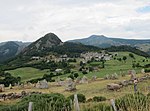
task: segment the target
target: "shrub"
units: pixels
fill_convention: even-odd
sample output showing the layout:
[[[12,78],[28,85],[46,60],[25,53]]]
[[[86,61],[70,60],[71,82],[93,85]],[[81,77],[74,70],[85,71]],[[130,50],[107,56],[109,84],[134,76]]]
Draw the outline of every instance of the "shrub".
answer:
[[[74,76],[71,74],[67,77],[70,78],[73,80],[74,80]]]
[[[145,69],[145,72],[148,73],[150,72],[150,69]]]
[[[129,53],[129,56],[134,59],[135,59],[134,55],[131,53]]]
[[[71,71],[68,67],[66,70],[65,68],[64,74],[71,73]]]
[[[98,102],[105,101],[107,99],[105,97],[99,96],[95,96],[94,98],[93,96],[93,101]]]
[[[114,111],[112,107],[106,104],[99,103],[101,104],[93,104],[83,105],[82,107],[82,111]]]
[[[132,94],[124,95],[126,96],[119,98],[121,99],[116,100],[116,105],[118,109],[125,111],[141,111],[136,109],[142,109],[142,111],[149,111],[150,109],[150,101],[148,97],[140,93],[134,93],[136,94]]]
[[[80,75],[78,73],[74,73],[74,77],[76,78]]]
[[[85,95],[81,94],[77,94],[78,100],[78,102],[85,103],[86,99]],[[74,99],[74,95],[72,95],[67,98],[70,99],[73,101]]]
[[[8,104],[7,107],[4,106],[0,108],[0,111],[27,111],[29,102],[33,102],[33,111],[69,111],[71,110],[71,106],[68,100],[61,94],[55,93],[51,93],[53,94],[46,94],[36,95],[38,94],[34,95],[31,95],[24,98],[19,102],[15,105],[9,106]]]
[[[9,85],[10,84],[15,85],[13,84],[17,83],[21,81],[21,77],[15,77],[10,74],[11,73],[0,72],[0,78],[2,77],[2,79],[0,79],[0,80],[0,84],[4,84],[7,88]]]
[[[82,71],[82,75],[83,73],[84,75],[89,73],[85,72],[87,71]]]
[[[93,67],[89,67],[89,71],[91,72],[95,69]]]

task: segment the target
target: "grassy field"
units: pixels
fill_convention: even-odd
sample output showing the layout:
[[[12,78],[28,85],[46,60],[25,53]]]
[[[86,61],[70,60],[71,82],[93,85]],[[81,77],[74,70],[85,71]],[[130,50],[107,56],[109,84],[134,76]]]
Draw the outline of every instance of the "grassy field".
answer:
[[[6,71],[12,74],[13,76],[18,77],[18,76],[21,77],[22,81],[25,81],[37,78],[41,77],[45,74],[49,72],[49,70],[41,70],[29,67],[23,67],[25,68],[20,68],[13,70]]]
[[[65,91],[65,86],[59,87],[60,86],[55,86],[55,83],[49,83],[49,88],[47,89],[38,89],[32,86],[25,86],[25,88],[21,88],[15,87],[12,89],[6,88],[4,93],[6,94],[9,93],[13,92],[20,93],[21,91],[25,91],[29,92],[36,91],[44,93],[60,93],[66,96],[67,98],[70,95],[77,93],[78,94],[80,93],[85,95],[87,99],[91,98],[95,96],[103,96],[107,98],[108,100],[111,99],[115,99],[124,96],[126,94],[134,93],[133,85],[130,85],[126,87],[124,87],[119,91],[110,91],[106,89],[107,84],[111,83],[115,83],[122,80],[127,80],[131,77],[128,75],[125,76],[127,77],[119,77],[119,79],[115,80],[103,80],[102,78],[98,78],[97,80],[92,82],[92,81],[87,84],[78,84],[76,88],[77,88],[77,90],[72,92]],[[138,91],[143,93],[144,94],[148,94],[150,91],[148,88],[150,84],[150,81],[148,80],[146,81],[145,81],[138,83]],[[142,74],[138,74],[137,77],[143,76],[142,75]],[[5,104],[11,101],[7,101],[3,103]],[[90,81],[90,78],[89,79]]]
[[[105,62],[105,68],[98,69],[100,70],[98,71],[90,72],[87,74],[85,75],[88,77],[93,77],[91,76],[96,75],[98,77],[104,77],[107,73],[108,75],[113,74],[115,73],[120,74],[120,71],[125,71],[126,74],[129,72],[127,71],[133,69],[132,66],[132,61],[136,61],[136,63],[140,63],[141,66],[142,64],[142,66],[149,63],[150,62],[150,58],[146,59],[149,60],[144,62],[142,61],[146,58],[145,57],[139,56],[135,54],[131,53],[134,55],[135,59],[134,59],[130,57],[129,56],[129,52],[118,52],[118,56],[115,58],[123,58],[124,55],[125,57],[126,55],[127,59],[125,63],[123,60],[121,62],[117,60],[112,60],[114,59]],[[101,66],[101,62],[93,62],[87,65],[88,66],[93,66],[93,67],[97,66]],[[142,68],[134,68],[134,70],[136,70],[137,73],[140,73]],[[73,70],[77,72],[78,72],[81,77],[83,76],[83,74],[77,70]],[[60,76],[63,78],[69,75],[62,75],[64,76]],[[79,62],[78,63],[79,65]]]
[[[127,59],[124,63],[123,59],[122,61],[115,60],[113,59],[109,61],[106,61],[105,64],[105,68],[98,69],[100,70],[98,71],[89,72],[89,73],[85,75],[88,77],[93,77],[91,76],[96,75],[98,77],[103,77],[107,74],[113,74],[115,73],[120,74],[120,71],[125,71],[125,73],[129,73],[126,71],[133,69],[132,66],[132,61],[136,61],[136,63],[140,63],[141,66],[142,64],[142,66],[149,63],[150,59],[146,59],[149,60],[144,62],[142,61],[146,58],[145,57],[139,56],[135,54],[133,54],[135,58],[136,59],[134,59],[130,57],[129,56],[129,52],[118,52],[118,56],[115,57],[118,58],[123,58],[124,55],[125,57],[126,55]],[[14,76],[20,76],[22,79],[22,81],[25,81],[41,77],[45,74],[48,73],[50,73],[49,70],[39,70],[34,68],[28,67],[24,67],[26,68],[21,68],[13,70],[7,71],[10,73]],[[74,69],[70,69],[78,73],[82,78],[83,74],[82,73],[78,71],[79,67],[79,63],[80,61],[79,59],[77,63],[70,63],[76,66]],[[89,66],[93,66],[93,67],[97,66],[101,66],[101,62],[93,62],[89,64],[86,65]],[[70,74],[68,74],[60,76],[60,78],[64,79]],[[140,72],[142,68],[135,68],[136,72]],[[56,76],[55,78],[57,78]]]

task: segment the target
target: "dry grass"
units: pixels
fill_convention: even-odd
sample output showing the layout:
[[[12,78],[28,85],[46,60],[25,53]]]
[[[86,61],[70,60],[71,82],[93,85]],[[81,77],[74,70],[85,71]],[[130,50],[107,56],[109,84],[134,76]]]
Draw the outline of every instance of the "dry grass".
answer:
[[[122,88],[120,91],[109,91],[106,89],[106,85],[110,83],[119,82],[117,81],[125,80],[129,79],[129,76],[125,76],[127,77],[121,77],[117,80],[103,80],[100,78],[96,81],[88,83],[89,84],[81,84],[77,85],[77,90],[73,92],[69,92],[65,91],[65,87],[60,87],[53,85],[56,83],[49,83],[49,89],[38,89],[34,87],[29,87],[25,86],[25,88],[21,88],[15,87],[12,89],[10,89],[6,88],[4,93],[19,93],[24,90],[24,91],[31,92],[33,91],[45,93],[60,93],[66,96],[66,97],[72,94],[76,93],[80,93],[85,95],[87,99],[91,98],[95,96],[103,96],[107,98],[107,99],[118,98],[125,95],[125,94],[134,93],[133,86],[131,85],[127,87]],[[144,81],[138,84],[138,90],[144,94],[147,94],[149,90],[148,89],[149,84],[150,86],[150,81],[146,80],[148,81]],[[138,74],[138,76],[141,76],[141,74]],[[8,101],[8,103],[10,102],[12,101]]]

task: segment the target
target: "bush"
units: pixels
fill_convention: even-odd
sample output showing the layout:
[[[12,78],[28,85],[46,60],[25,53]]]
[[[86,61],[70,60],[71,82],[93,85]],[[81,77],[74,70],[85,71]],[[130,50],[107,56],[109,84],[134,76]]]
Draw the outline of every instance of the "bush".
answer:
[[[65,68],[64,74],[72,73],[71,72],[71,71],[68,67],[66,70]]]
[[[149,73],[150,71],[150,69],[145,69],[145,73]]]
[[[74,76],[71,74],[67,77],[70,78],[73,80],[74,80]]]
[[[112,107],[106,104],[99,103],[101,104],[93,104],[83,105],[82,108],[83,106],[82,111],[114,111]]]
[[[4,87],[8,87],[11,83],[14,87],[15,83],[17,83],[21,81],[21,77],[15,77],[10,74],[11,73],[6,73],[2,71],[1,73],[0,71],[0,78],[2,77],[2,79],[0,79],[0,80],[0,84],[4,84],[6,86]]]
[[[97,102],[106,101],[106,98],[101,96],[95,96],[94,98],[93,96],[93,101]]]
[[[4,107],[0,107],[0,111],[27,111],[29,102],[33,102],[33,111],[67,111],[65,110],[69,111],[71,110],[71,106],[68,100],[61,94],[55,93],[51,93],[53,94],[42,94],[31,95],[24,98],[19,102],[15,105],[9,106],[8,104],[7,107],[3,106]]]
[[[82,71],[82,75],[83,73],[84,75],[89,73],[85,72],[87,71]]]
[[[129,56],[134,59],[135,59],[134,55],[131,53],[129,53]]]
[[[85,95],[81,94],[77,94],[78,100],[78,102],[85,103],[86,99]],[[74,95],[72,95],[67,98],[70,99],[73,101],[74,99]]]
[[[91,72],[95,69],[93,67],[89,67],[89,72]]]
[[[136,109],[142,109],[142,111],[149,111],[150,109],[150,99],[146,96],[141,93],[137,93],[133,94],[128,94],[123,97],[119,98],[121,99],[116,100],[116,105],[118,109],[125,111],[141,111]],[[132,110],[127,110],[130,109]]]
[[[74,73],[74,77],[76,78],[80,75],[78,73]]]

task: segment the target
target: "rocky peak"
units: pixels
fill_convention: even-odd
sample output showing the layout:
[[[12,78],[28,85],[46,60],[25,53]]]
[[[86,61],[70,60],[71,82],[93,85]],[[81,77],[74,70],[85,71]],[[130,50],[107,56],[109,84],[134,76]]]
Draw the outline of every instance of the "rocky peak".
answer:
[[[57,37],[58,36],[53,33],[50,33],[46,34],[46,35],[35,42],[35,45],[37,49],[41,49],[50,47],[59,45],[63,42]]]
[[[54,46],[58,46],[62,44],[63,43],[58,37],[58,36],[53,33],[49,33],[47,34],[36,41],[32,43],[22,51],[23,54],[28,55],[34,55],[36,53],[37,56],[37,53],[42,52],[44,50],[48,50],[46,49],[50,48]]]

